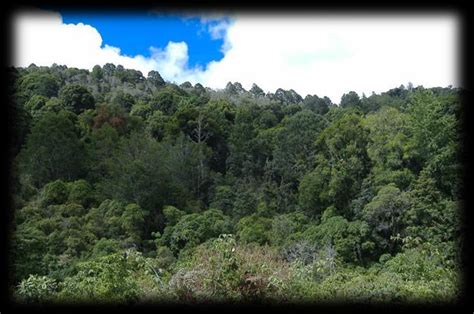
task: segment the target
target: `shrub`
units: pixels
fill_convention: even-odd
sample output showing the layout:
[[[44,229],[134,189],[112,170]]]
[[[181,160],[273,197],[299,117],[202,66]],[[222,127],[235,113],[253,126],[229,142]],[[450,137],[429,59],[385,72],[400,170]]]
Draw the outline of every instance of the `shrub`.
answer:
[[[55,280],[45,276],[30,275],[28,278],[21,281],[18,286],[17,293],[20,300],[27,302],[41,302],[50,301],[54,298],[57,288],[57,284]]]

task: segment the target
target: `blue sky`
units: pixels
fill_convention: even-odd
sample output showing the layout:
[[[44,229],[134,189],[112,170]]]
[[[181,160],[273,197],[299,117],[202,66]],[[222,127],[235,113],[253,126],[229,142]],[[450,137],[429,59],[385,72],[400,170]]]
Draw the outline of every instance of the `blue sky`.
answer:
[[[159,15],[154,13],[132,14],[127,14],[121,13],[111,14],[71,11],[60,11],[63,18],[64,23],[69,24],[71,23],[76,24],[81,23],[91,25],[101,34],[103,41],[103,46],[107,45],[112,46],[119,47],[123,55],[130,56],[134,56],[140,54],[146,57],[151,57],[149,47],[165,47],[169,41],[178,42],[184,41],[188,44],[189,58],[188,63],[191,68],[197,66],[204,67],[208,63],[214,60],[218,61],[222,59],[224,55],[221,51],[223,43],[223,38],[212,38],[211,34],[208,30],[209,23],[203,23],[199,17],[188,17],[173,15]],[[215,20],[211,25],[217,23]]]
[[[311,13],[298,15],[272,14],[259,15],[235,12],[225,15],[208,12],[204,15],[190,12],[179,16],[148,11],[118,14],[112,11],[84,12],[42,8],[19,11],[13,20],[14,47],[12,65],[26,67],[32,63],[45,66],[56,64],[90,70],[96,65],[114,64],[141,71],[146,76],[150,70],[157,70],[165,80],[179,84],[187,81],[216,89],[224,88],[228,82],[240,82],[248,91],[254,82],[266,92],[275,92],[278,88],[293,89],[302,96],[310,95],[327,96],[337,104],[345,92],[354,91],[360,95],[383,92],[409,83],[431,87],[460,86],[458,51],[459,20],[451,13],[441,14],[408,15],[398,14],[363,15],[323,14]]]

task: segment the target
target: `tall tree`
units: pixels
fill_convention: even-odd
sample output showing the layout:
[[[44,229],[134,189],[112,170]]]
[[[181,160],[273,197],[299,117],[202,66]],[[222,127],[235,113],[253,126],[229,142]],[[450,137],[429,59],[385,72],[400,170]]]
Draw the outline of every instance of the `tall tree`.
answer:
[[[56,179],[73,180],[83,175],[84,158],[85,154],[84,147],[78,137],[78,130],[72,120],[71,113],[62,111],[58,113],[45,113],[32,127],[31,132],[27,138],[25,147],[18,156],[19,167],[21,175],[24,179],[29,178],[34,185],[38,187]]]
[[[68,84],[63,87],[59,92],[59,98],[64,104],[68,108],[74,112],[74,113],[79,114],[87,109],[93,109],[95,104],[94,98],[90,92],[87,88],[78,84]]]

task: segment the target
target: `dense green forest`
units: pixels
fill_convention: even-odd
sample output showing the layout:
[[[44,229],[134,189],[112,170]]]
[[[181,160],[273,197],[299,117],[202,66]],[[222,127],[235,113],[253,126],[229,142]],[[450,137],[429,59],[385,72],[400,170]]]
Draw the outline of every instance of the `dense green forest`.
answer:
[[[110,64],[89,71],[65,66],[10,68],[10,112],[15,129],[10,139],[12,213],[10,260],[11,292],[19,302],[256,302],[455,302],[461,293],[460,252],[461,163],[460,154],[461,89],[451,88],[400,87],[366,97],[349,90],[337,106],[328,97],[300,96],[293,90],[278,89],[275,93],[266,93],[255,84],[248,92],[238,83],[229,83],[222,91],[187,82],[179,85],[164,81],[158,72],[143,73]]]

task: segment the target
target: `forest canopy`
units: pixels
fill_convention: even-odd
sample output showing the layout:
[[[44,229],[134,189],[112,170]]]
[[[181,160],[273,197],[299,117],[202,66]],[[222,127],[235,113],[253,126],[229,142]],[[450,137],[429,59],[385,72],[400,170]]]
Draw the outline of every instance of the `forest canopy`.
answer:
[[[248,92],[237,82],[229,82],[224,90],[216,90],[187,82],[180,85],[165,81],[156,70],[146,74],[111,63],[88,70],[56,65],[49,67],[10,68],[11,123],[14,127],[10,143],[13,212],[10,277],[16,300],[24,302],[194,302],[213,301],[329,302],[348,301],[375,302],[454,302],[460,295],[460,250],[461,162],[460,153],[461,89],[449,87],[430,88],[402,86],[368,97],[349,90],[337,105],[323,95],[300,96],[293,90],[279,89],[267,94],[255,83]]]

